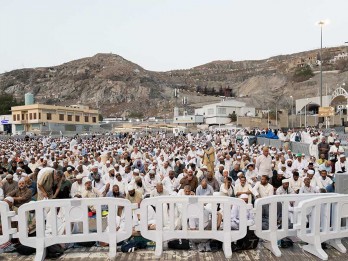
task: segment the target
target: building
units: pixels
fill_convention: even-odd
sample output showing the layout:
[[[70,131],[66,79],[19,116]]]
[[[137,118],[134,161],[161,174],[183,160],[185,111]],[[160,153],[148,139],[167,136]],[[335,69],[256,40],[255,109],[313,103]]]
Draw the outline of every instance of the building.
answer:
[[[0,133],[5,134],[12,133],[12,119],[11,115],[0,115]]]
[[[228,99],[217,103],[206,105],[201,108],[195,110],[195,115],[203,115],[206,124],[210,125],[221,124],[226,124],[231,122],[229,115],[234,113],[238,116],[255,116],[255,108],[246,106],[246,103],[242,102],[232,99]]]
[[[173,118],[173,123],[176,124],[200,124],[204,123],[204,119],[203,115],[178,115]]]
[[[92,131],[93,127],[99,126],[99,111],[91,109],[87,106],[74,105],[70,106],[60,106],[40,104],[28,104],[30,105],[16,106],[11,108],[12,114],[13,133],[32,132],[56,131],[61,132],[71,131],[76,132],[85,132]]]

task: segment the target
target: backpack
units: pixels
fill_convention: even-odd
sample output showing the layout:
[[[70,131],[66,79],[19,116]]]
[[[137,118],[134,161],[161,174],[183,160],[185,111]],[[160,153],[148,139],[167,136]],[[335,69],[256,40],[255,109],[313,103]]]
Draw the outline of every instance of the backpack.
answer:
[[[78,245],[82,247],[88,247],[86,248],[91,247],[95,246],[96,242],[94,241],[89,241],[85,242],[81,242],[75,243]]]
[[[25,255],[26,256],[34,254],[37,251],[35,250],[37,249],[33,248],[20,244],[19,243],[16,247],[16,251],[21,255]]]
[[[63,255],[64,253],[64,249],[60,244],[57,244],[47,247],[46,252],[46,257],[49,258],[57,258]]]
[[[121,247],[121,251],[125,253],[133,252],[138,249],[137,246],[137,242],[133,241],[129,241],[131,242],[125,242]]]
[[[185,239],[178,239],[174,240],[168,242],[168,247],[169,249],[180,250],[189,250],[190,248],[189,240]]]
[[[257,248],[258,242],[259,242],[259,238],[255,235],[254,231],[250,230],[248,230],[246,236],[242,239],[238,240],[234,246],[232,246],[232,249],[234,251],[243,250],[249,250]],[[233,249],[234,247],[236,249],[234,250]]]
[[[298,133],[295,135],[295,140],[296,142],[300,142],[301,140],[301,139]]]
[[[293,242],[289,239],[287,238],[283,238],[285,239],[280,240],[280,247],[283,248],[289,248],[293,246]]]
[[[222,249],[223,243],[220,241],[214,240],[210,240],[209,244],[210,244],[211,251],[214,252],[218,251]]]

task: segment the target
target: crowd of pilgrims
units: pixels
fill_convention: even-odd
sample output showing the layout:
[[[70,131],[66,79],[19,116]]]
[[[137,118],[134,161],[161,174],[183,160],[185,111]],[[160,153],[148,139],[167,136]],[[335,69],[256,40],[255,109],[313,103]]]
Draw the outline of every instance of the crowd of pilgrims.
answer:
[[[0,141],[0,200],[6,202],[12,210],[17,211],[20,206],[31,201],[76,198],[97,198],[101,197],[124,198],[140,206],[142,200],[148,197],[171,196],[216,196],[237,197],[252,205],[256,199],[273,195],[334,192],[335,174],[345,172],[347,168],[345,154],[339,140],[335,140],[334,134],[329,134],[329,140],[319,131],[305,130],[305,138],[310,140],[310,155],[294,154],[289,148],[287,141],[294,139],[294,132],[277,133],[285,142],[282,148],[268,147],[261,144],[249,144],[248,131],[241,130],[237,133],[230,131],[221,131],[171,136],[161,133],[150,134],[141,136],[135,133],[112,136],[99,136],[91,138],[82,138],[77,135],[73,138],[35,137],[27,140],[11,139]],[[231,229],[239,229],[239,207],[232,207],[231,216]],[[149,229],[156,229],[155,208],[149,209]],[[204,223],[207,228],[212,226],[209,208],[205,208]],[[118,208],[117,216],[118,229],[127,223],[122,217],[122,208]],[[190,219],[188,223],[190,229],[198,229],[197,219]],[[220,228],[224,218],[220,210],[216,220]],[[91,217],[97,213],[91,205],[88,210]],[[253,216],[248,212],[247,219],[252,220]],[[35,222],[32,222],[32,229],[35,230]],[[181,216],[178,208],[177,216]],[[61,233],[65,233],[63,225]],[[169,211],[166,207],[162,211]]]

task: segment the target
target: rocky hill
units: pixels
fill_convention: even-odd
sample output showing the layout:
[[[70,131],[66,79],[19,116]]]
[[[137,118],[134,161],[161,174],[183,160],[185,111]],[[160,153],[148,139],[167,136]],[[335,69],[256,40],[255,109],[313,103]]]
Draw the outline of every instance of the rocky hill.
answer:
[[[174,94],[174,88],[180,89],[180,96],[177,102],[180,106],[182,97],[188,97],[188,109],[199,105],[218,101],[220,95],[233,96],[255,107],[264,108],[276,106],[288,108],[291,94],[296,98],[317,95],[319,89],[320,79],[317,73],[319,69],[317,58],[319,50],[315,50],[296,54],[277,56],[266,60],[250,61],[216,61],[186,70],[178,70],[166,72],[157,72],[149,71],[115,54],[98,54],[94,56],[73,61],[58,66],[42,68],[22,69],[0,74],[0,91],[12,94],[19,99],[23,97],[26,92],[33,92],[36,102],[59,105],[84,104],[100,110],[104,116],[117,116],[128,115],[138,117],[160,115],[170,117],[175,103]],[[323,54],[324,86],[332,90],[347,80],[348,71],[347,47],[336,47],[325,49]],[[315,73],[307,79],[295,80],[294,73],[307,65]]]

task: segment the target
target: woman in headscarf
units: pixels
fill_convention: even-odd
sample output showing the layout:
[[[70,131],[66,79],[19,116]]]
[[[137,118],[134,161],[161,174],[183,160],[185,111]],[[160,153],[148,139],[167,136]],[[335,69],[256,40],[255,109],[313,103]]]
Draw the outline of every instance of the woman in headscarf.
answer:
[[[215,150],[210,141],[209,140],[206,144],[206,149],[204,150],[203,161],[203,165],[207,166],[208,173],[210,171],[214,171],[215,154]]]

